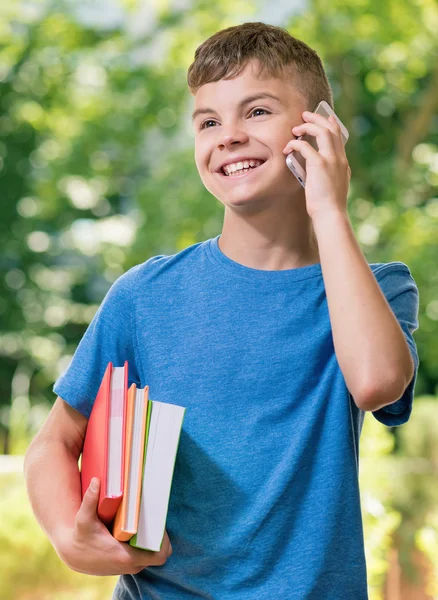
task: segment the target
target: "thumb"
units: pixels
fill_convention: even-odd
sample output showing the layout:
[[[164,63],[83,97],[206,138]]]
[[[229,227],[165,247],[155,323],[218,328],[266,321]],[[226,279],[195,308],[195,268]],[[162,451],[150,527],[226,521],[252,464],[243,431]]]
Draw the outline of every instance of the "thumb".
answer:
[[[77,521],[78,525],[85,525],[97,517],[97,510],[99,498],[100,482],[98,478],[94,477],[91,480],[90,484],[85,493],[79,510],[77,514]]]

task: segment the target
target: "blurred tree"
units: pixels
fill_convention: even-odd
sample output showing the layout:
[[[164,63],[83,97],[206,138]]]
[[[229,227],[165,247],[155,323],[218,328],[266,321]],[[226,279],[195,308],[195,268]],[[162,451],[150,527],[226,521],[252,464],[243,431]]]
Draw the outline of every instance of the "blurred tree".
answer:
[[[0,509],[3,521],[7,525],[0,529],[0,560],[2,567],[2,579],[0,589],[0,600],[78,600],[100,600],[104,598],[110,598],[118,577],[95,577],[75,572],[68,568],[60,559],[36,521],[26,497],[26,491],[22,476],[15,473],[4,474],[0,470],[0,487],[2,491],[0,498]]]
[[[220,232],[223,208],[202,186],[193,159],[193,134],[188,121],[192,100],[186,88],[186,70],[198,45],[216,30],[236,23],[235,15],[241,13],[241,21],[254,19],[256,4],[217,2],[213,18],[208,4],[201,0],[182,10],[131,2],[118,7],[112,18],[95,18],[69,2],[34,3],[10,0],[0,8],[0,184],[4,201],[1,221],[0,336],[0,397],[4,452],[8,450],[7,426],[11,402],[52,403],[51,385],[65,366],[108,287],[124,270],[156,253],[172,253]],[[436,5],[428,0],[384,3],[368,1],[353,5],[340,0],[328,5],[316,0],[283,24],[291,33],[315,47],[324,60],[334,92],[336,108],[351,133],[347,149],[352,171],[349,210],[358,238],[370,262],[403,261],[409,265],[420,290],[420,327],[416,336],[421,362],[416,393],[436,393],[438,378],[438,276],[436,270],[438,227],[437,116]],[[40,422],[31,409],[29,427],[36,428]]]
[[[389,428],[384,427],[368,413],[365,418],[360,447],[360,482],[366,540],[367,563],[369,571],[370,600],[380,600],[382,589],[387,579],[389,549],[395,549],[391,585],[387,586],[389,593],[387,600],[416,600],[416,595],[404,595],[405,590],[417,588],[419,584],[427,584],[431,599],[435,598],[438,591],[438,567],[436,559],[438,544],[438,489],[436,485],[438,470],[438,414],[436,410],[436,397],[418,397],[409,424],[401,427],[397,451]],[[394,587],[404,592],[401,597],[392,593]],[[423,567],[417,571],[417,564]],[[425,556],[418,561],[419,555]]]
[[[0,223],[0,442],[4,452],[22,453],[53,401],[52,384],[66,366],[90,320],[112,282],[128,268],[156,254],[173,253],[221,232],[223,206],[203,188],[193,160],[193,135],[189,122],[192,100],[186,87],[186,72],[197,46],[217,29],[257,19],[257,9],[263,2],[216,0],[213,10],[207,0],[194,0],[181,9],[171,8],[170,3],[126,1],[112,4],[8,0],[0,4],[0,187],[3,201]],[[368,0],[357,2],[312,0],[279,24],[320,52],[334,90],[335,108],[351,134],[346,148],[352,172],[348,209],[358,238],[369,262],[403,261],[408,264],[420,290],[420,328],[415,335],[421,361],[416,394],[437,394],[438,387],[438,275],[436,267],[438,230],[437,105],[438,100],[437,37],[438,8],[433,0],[393,0],[385,3]],[[387,532],[398,527],[393,517],[403,513],[399,505],[396,511],[387,497]],[[403,447],[399,430],[389,430],[393,454]],[[8,435],[13,424],[15,436]]]
[[[0,100],[0,182],[4,203],[1,225],[0,332],[0,373],[2,441],[3,452],[22,451],[22,444],[9,441],[9,419],[17,401],[18,411],[28,415],[28,428],[35,432],[42,420],[41,404],[50,405],[54,399],[51,386],[69,359],[109,286],[126,268],[164,250],[170,252],[204,234],[200,223],[206,223],[210,234],[220,228],[220,220],[208,221],[219,211],[197,179],[194,166],[187,153],[179,157],[176,148],[192,142],[182,119],[188,100],[181,59],[166,64],[165,57],[176,33],[190,13],[165,10],[150,11],[149,19],[140,19],[137,13],[149,7],[123,11],[114,24],[99,26],[102,14],[93,26],[68,2],[29,4],[17,1],[0,6],[1,35],[0,58],[1,95]],[[222,13],[230,12],[217,3],[215,23],[220,23]],[[173,170],[172,179],[160,179],[167,170]],[[204,6],[197,17],[208,14]]]

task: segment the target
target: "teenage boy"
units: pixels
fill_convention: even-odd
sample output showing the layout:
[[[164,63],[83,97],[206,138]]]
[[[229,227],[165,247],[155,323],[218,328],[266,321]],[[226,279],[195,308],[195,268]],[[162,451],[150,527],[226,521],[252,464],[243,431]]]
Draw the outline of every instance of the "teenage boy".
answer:
[[[225,206],[222,234],[172,255],[155,256],[129,270],[113,284],[80,343],[71,364],[53,386],[58,400],[26,455],[26,477],[33,510],[61,558],[74,570],[95,574],[121,574],[113,599],[182,600],[200,598],[212,600],[365,600],[368,596],[358,477],[358,447],[365,411],[387,426],[403,425],[411,414],[418,357],[412,334],[417,327],[418,290],[407,266],[400,262],[368,264],[355,238],[346,209],[350,170],[337,123],[312,112],[321,99],[333,106],[333,97],[320,59],[314,51],[281,28],[259,23],[247,23],[218,32],[198,47],[187,77],[194,100],[195,162],[204,186]],[[107,362],[120,365],[129,360],[129,384],[149,385],[151,398],[187,406],[176,465],[162,552],[143,552],[115,540],[96,516],[97,489],[90,486],[81,504],[78,462],[88,418]],[[286,166],[286,155],[294,149],[306,158],[307,182],[305,191]],[[319,151],[297,137],[305,133],[316,137]]]

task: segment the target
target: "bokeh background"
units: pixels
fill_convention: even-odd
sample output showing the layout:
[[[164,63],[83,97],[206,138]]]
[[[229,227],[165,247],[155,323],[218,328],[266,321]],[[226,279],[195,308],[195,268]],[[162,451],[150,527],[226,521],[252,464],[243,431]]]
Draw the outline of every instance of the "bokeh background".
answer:
[[[116,579],[80,575],[64,567],[32,516],[22,479],[22,456],[55,400],[51,385],[66,367],[80,339],[111,284],[128,268],[158,254],[170,254],[220,233],[224,207],[204,189],[195,168],[190,113],[193,101],[186,87],[186,73],[198,45],[217,30],[247,21],[261,21],[281,26],[316,49],[324,61],[334,94],[335,109],[351,133],[346,149],[352,171],[348,210],[357,237],[369,262],[403,261],[409,266],[420,291],[419,330],[414,334],[421,360],[411,421],[399,428],[386,428],[367,413],[361,440],[360,476],[370,600],[422,600],[438,598],[438,194],[438,9],[435,0],[302,0],[249,1],[235,0],[82,0],[60,1],[2,0],[0,7],[0,516],[0,600],[96,600],[110,597]]]

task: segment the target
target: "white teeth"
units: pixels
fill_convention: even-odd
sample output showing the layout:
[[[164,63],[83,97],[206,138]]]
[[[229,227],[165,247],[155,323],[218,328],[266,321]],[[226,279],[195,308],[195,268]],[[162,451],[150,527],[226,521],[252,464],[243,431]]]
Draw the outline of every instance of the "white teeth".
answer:
[[[264,161],[252,159],[245,161],[226,165],[223,169],[227,176],[234,172],[244,169],[248,169],[251,167],[256,167],[261,165]]]

